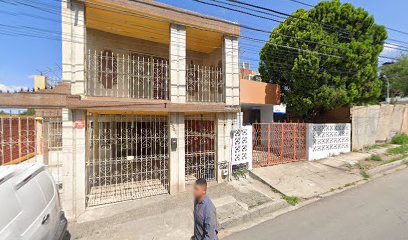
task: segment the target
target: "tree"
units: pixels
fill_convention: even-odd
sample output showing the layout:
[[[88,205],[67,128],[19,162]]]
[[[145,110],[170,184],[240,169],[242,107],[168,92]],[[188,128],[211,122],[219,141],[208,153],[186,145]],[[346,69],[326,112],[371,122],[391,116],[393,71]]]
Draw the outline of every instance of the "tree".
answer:
[[[356,8],[350,3],[341,4],[339,0],[334,0],[327,2],[321,2],[308,11],[300,8],[273,30],[268,41],[261,50],[259,70],[263,81],[281,85],[283,101],[291,112],[299,117],[312,118],[320,112],[328,111],[343,106],[376,102],[381,93],[381,82],[378,78],[378,58],[383,49],[384,40],[388,37],[384,26],[375,25],[373,16],[361,8]]]
[[[389,81],[390,87],[390,97],[400,96],[404,97],[408,96],[408,55],[404,55],[399,58],[395,63],[391,63],[385,64],[380,68],[380,78],[383,82],[383,91],[382,96],[384,99],[387,95],[387,85]]]
[[[33,109],[27,109],[27,110],[20,113],[20,115],[25,116],[31,116],[35,115],[35,110]]]

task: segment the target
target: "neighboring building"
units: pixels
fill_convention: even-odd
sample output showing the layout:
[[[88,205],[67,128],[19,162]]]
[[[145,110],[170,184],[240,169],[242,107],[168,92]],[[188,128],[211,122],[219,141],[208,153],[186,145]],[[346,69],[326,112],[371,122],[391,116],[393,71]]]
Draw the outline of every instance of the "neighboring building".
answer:
[[[250,69],[250,65],[247,63],[243,63],[240,69],[240,79],[251,80],[257,81],[261,81],[261,79],[259,71],[254,70]]]
[[[242,115],[242,125],[250,125],[254,123],[269,123],[274,122],[274,106],[281,104],[280,97],[280,86],[276,84],[273,84],[249,80],[241,79],[240,82],[240,99]]]
[[[62,109],[63,208],[69,218],[76,218],[90,207],[161,194],[174,194],[185,190],[186,185],[198,178],[205,178],[210,181],[220,182],[225,181],[231,157],[231,132],[238,126],[237,115],[240,111],[240,91],[238,41],[240,28],[238,24],[188,11],[152,1],[110,0],[70,0],[62,2],[62,44],[63,83],[54,88],[35,92],[5,93],[0,94],[2,106],[44,109]]]

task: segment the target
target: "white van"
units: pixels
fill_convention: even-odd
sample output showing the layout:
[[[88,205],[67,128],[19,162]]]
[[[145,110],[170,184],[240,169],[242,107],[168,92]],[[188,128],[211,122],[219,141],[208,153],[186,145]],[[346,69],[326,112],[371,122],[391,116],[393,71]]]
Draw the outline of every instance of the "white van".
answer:
[[[41,164],[27,164],[23,163],[16,165],[0,166],[0,240],[58,240],[63,239],[67,226],[67,221],[61,208],[58,190],[56,185],[52,177],[46,170],[45,166]]]

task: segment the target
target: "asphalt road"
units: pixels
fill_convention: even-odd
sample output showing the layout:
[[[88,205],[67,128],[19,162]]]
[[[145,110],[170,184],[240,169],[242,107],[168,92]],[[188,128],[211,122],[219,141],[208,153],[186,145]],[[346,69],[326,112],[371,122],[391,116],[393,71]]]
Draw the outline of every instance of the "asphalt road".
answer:
[[[408,240],[408,168],[384,177],[378,178],[368,183],[321,200],[317,202],[258,225],[248,230],[232,235],[225,239],[232,240],[310,240],[344,240]]]

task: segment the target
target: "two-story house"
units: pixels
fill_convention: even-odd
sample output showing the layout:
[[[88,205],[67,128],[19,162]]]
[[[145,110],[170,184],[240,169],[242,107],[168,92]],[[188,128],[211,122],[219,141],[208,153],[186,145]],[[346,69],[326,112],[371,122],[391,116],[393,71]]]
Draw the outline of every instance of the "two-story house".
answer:
[[[62,0],[63,81],[70,86],[70,93],[62,110],[63,146],[64,159],[63,206],[68,216],[73,218],[84,212],[85,208],[162,194],[173,194],[185,190],[186,185],[199,178],[217,182],[223,181],[230,160],[231,148],[231,131],[237,124],[237,114],[240,110],[240,91],[238,41],[240,29],[238,24],[148,0]]]

